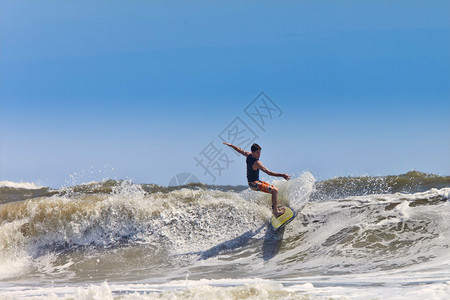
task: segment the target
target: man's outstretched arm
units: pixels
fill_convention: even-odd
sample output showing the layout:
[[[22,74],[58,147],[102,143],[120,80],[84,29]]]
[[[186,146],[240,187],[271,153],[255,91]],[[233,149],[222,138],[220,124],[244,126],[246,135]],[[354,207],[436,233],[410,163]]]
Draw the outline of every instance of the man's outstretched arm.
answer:
[[[222,143],[232,148],[239,153],[247,157],[247,156],[252,153],[251,152],[245,151],[239,147],[236,146],[228,143],[223,142],[225,143]]]
[[[255,163],[258,169],[259,169],[267,174],[271,176],[278,177],[282,177],[286,180],[288,180],[292,177],[290,175],[283,173],[279,173],[273,172],[268,169],[259,161],[255,162]]]

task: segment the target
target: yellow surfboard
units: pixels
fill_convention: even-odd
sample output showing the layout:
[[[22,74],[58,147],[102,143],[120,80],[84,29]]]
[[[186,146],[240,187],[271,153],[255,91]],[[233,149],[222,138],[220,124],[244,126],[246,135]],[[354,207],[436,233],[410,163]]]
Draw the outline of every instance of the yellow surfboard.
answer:
[[[276,217],[272,215],[271,221],[272,227],[276,230],[277,230],[283,227],[295,218],[295,213],[289,207],[285,207],[285,211],[282,215],[277,218],[274,218]]]

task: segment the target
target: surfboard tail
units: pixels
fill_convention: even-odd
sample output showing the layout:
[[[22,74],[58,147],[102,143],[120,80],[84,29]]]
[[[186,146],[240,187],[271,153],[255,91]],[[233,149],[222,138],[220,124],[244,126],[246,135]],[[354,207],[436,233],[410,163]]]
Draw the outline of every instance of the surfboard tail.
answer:
[[[285,211],[282,215],[277,218],[274,217],[276,216],[272,216],[271,221],[272,227],[276,230],[277,230],[283,227],[289,223],[294,219],[296,215],[294,211],[291,208],[287,207],[286,206]]]

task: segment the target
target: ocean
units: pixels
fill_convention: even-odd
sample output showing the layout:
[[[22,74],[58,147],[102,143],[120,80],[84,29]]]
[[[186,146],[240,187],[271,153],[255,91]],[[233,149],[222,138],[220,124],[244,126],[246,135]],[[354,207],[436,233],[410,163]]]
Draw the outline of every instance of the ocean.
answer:
[[[318,181],[307,171],[289,181],[277,180],[270,182],[279,188],[279,201],[297,211],[297,217],[281,231],[275,233],[270,226],[270,195],[253,191],[244,186],[216,186],[197,184],[173,187],[134,183],[129,180],[104,180],[54,189],[33,184],[4,181],[0,182],[0,299],[325,299],[450,299],[450,177],[412,171],[403,175],[372,177],[342,177]]]

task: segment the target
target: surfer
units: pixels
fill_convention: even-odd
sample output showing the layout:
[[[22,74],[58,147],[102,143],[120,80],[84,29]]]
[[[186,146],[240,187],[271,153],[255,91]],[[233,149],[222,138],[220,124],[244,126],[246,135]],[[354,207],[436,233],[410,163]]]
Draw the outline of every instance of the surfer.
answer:
[[[259,170],[261,170],[267,174],[271,176],[279,177],[283,177],[285,180],[289,180],[291,176],[287,174],[281,173],[276,173],[269,170],[262,163],[259,159],[261,154],[261,148],[258,144],[254,143],[251,147],[251,152],[245,151],[239,147],[225,142],[222,143],[232,148],[239,153],[246,157],[248,186],[253,190],[272,194],[272,210],[275,217],[278,217],[284,213],[285,209],[284,207],[278,207],[277,202],[278,188],[275,187],[266,182],[259,180]]]

